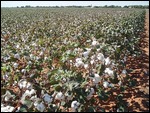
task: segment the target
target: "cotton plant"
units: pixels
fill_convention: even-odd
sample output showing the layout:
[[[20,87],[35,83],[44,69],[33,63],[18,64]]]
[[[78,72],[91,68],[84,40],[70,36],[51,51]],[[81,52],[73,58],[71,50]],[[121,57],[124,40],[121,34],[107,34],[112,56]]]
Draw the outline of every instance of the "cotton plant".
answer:
[[[34,105],[37,110],[41,112],[45,112],[44,111],[46,108],[44,104],[44,102],[40,102],[39,104],[39,102],[35,102]]]
[[[105,58],[105,65],[110,65],[111,62],[109,57]]]
[[[18,82],[18,87],[19,85],[20,89],[24,88],[31,89],[32,88],[32,84],[29,82],[26,81],[28,80],[22,79]]]
[[[101,61],[102,63],[103,64],[105,60],[105,58],[103,54],[102,53],[98,53],[97,55],[97,59]]]
[[[109,83],[106,81],[104,81],[103,84],[104,88],[108,88],[109,87]]]
[[[101,77],[97,74],[95,72],[94,76],[93,81],[95,85],[99,83],[101,79]]]
[[[2,103],[1,105],[1,112],[14,112],[12,111],[16,108],[15,107],[7,105],[8,106],[4,106]]]
[[[108,68],[106,68],[104,72],[110,76],[113,76],[114,75],[114,71],[112,69]]]
[[[80,104],[78,101],[74,100],[74,102],[73,100],[71,104],[72,112],[76,112]]]
[[[52,95],[51,97],[50,95],[46,93],[46,95],[45,93],[43,97],[45,102],[50,103],[53,101]]]
[[[5,94],[1,96],[3,97],[5,102],[7,102],[15,98],[15,95],[13,95],[10,93],[11,92],[7,90]]]
[[[87,100],[90,100],[95,92],[94,88],[87,88],[85,91],[85,92],[89,92],[88,97],[87,95]]]
[[[65,97],[63,93],[62,92],[58,92],[55,97],[56,100],[61,100],[59,101],[64,100]]]
[[[96,95],[98,90],[105,93],[116,86],[122,87],[124,83],[122,79],[115,84],[111,83],[111,79],[115,78],[116,72],[118,79],[123,74],[127,74],[128,70],[124,67],[121,73],[117,73],[120,61],[125,64],[127,60],[127,57],[130,52],[129,48],[137,52],[134,43],[129,43],[134,41],[132,37],[136,37],[136,31],[142,30],[140,25],[142,22],[142,14],[140,10],[124,11],[116,11],[115,14],[109,11],[105,12],[101,10],[82,10],[80,11],[72,9],[66,11],[62,10],[57,10],[55,16],[54,12],[47,9],[40,9],[37,14],[37,10],[20,10],[16,9],[15,12],[11,11],[11,16],[8,9],[5,14],[2,10],[2,36],[1,40],[2,44],[2,64],[11,65],[10,68],[2,67],[3,80],[2,80],[2,90],[9,86],[15,88],[11,91],[16,91],[18,87],[22,94],[19,98],[20,102],[28,107],[27,111],[30,110],[42,112],[51,110],[56,111],[62,109],[62,107],[66,110],[71,107],[72,111],[82,111],[81,108],[88,110],[87,106],[83,104],[79,97],[85,96],[86,100],[85,103],[91,103],[88,105],[96,107],[92,103],[91,105],[95,93]],[[13,95],[6,91],[6,92],[2,97],[1,111],[13,112],[16,109],[21,112],[22,106],[15,108],[8,102],[13,99],[15,100]],[[72,67],[66,69],[59,57],[65,54],[65,50],[67,55],[71,53],[76,53],[65,59],[66,65]],[[58,53],[57,63],[60,65],[57,69],[52,66],[53,58],[57,58],[53,53]],[[70,81],[77,83],[70,88],[72,91],[68,93],[68,90],[65,85],[68,81],[70,85]],[[35,90],[35,84],[28,81],[22,77],[29,78],[37,82],[38,88]],[[112,21],[111,16],[117,21],[117,28],[112,25],[116,25],[116,21]],[[43,92],[39,93],[38,87],[39,89],[44,89],[47,93]],[[122,60],[117,60],[114,58],[119,58],[118,56],[122,57]],[[64,72],[67,71],[74,72],[76,74]],[[89,80],[90,75],[95,75]],[[130,36],[126,38],[122,34]],[[59,106],[58,107],[57,102],[63,105]],[[127,26],[121,25],[126,22]],[[39,67],[43,70],[34,69]],[[38,15],[41,18],[34,18]],[[121,46],[126,49],[121,50]],[[85,90],[87,95],[83,95]],[[7,83],[13,80],[15,80],[11,83]],[[101,94],[97,96],[106,96]],[[125,56],[121,56],[123,52]],[[88,88],[84,87],[88,84]],[[134,31],[130,28],[135,28]],[[45,15],[52,15],[50,16],[43,16]],[[60,89],[62,91],[55,91]],[[99,98],[95,101],[98,102]],[[119,15],[119,19],[116,15]],[[59,71],[63,69],[63,72]],[[53,92],[54,90],[54,94],[50,94]],[[21,14],[26,15],[25,17]],[[12,24],[11,22],[16,21]],[[108,17],[107,22],[106,17]],[[103,102],[103,97],[101,99]]]
[[[75,66],[77,67],[82,66],[84,65],[84,61],[83,63],[82,58],[76,58]]]
[[[18,63],[14,63],[13,66],[15,69],[18,68],[19,63],[18,65]]]

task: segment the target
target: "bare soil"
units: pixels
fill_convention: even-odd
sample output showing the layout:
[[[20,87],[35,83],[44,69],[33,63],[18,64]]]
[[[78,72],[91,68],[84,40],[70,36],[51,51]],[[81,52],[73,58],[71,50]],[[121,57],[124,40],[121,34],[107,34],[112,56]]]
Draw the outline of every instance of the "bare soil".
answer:
[[[137,82],[136,86],[127,88],[123,94],[123,99],[127,104],[128,105],[127,110],[130,112],[149,112],[149,10],[150,9],[146,10],[145,25],[145,33],[144,31],[141,35],[140,44],[140,48],[142,51],[142,55],[141,55],[137,57],[133,57],[129,56],[127,59],[127,69],[134,69],[130,74],[129,72],[130,77],[136,81]],[[99,103],[100,109],[103,108],[104,108],[106,112],[112,112],[116,111],[116,107],[117,108],[115,97],[121,92],[115,91],[114,91],[112,95],[112,98],[106,103],[101,104],[103,103],[101,102]]]

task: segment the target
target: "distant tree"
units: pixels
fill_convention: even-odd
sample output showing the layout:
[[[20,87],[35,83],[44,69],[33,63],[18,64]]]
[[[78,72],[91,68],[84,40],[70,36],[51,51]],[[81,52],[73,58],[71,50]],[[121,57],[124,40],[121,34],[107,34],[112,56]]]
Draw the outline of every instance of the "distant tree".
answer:
[[[27,8],[28,8],[32,7],[29,5],[24,6]]]
[[[128,8],[130,7],[125,5],[124,8]]]

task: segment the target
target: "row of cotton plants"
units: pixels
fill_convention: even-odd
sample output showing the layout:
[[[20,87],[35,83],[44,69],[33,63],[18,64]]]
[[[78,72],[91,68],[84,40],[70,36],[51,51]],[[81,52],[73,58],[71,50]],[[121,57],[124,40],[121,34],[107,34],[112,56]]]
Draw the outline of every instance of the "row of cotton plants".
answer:
[[[47,112],[70,111],[74,112],[89,111],[105,111],[105,108],[101,107],[104,103],[108,103],[111,97],[115,98],[115,102],[117,109],[114,111],[126,111],[128,105],[123,100],[123,93],[126,88],[132,87],[135,85],[135,81],[131,79],[128,74],[131,69],[127,69],[126,66],[127,57],[131,55],[135,56],[140,54],[138,43],[140,39],[139,35],[142,31],[144,27],[144,21],[145,11],[138,9],[133,10],[127,9],[83,9],[48,9],[22,8],[24,9],[16,8],[2,8],[1,17],[1,75],[1,88],[2,94],[1,107],[1,111],[16,112],[34,111]],[[112,93],[116,90],[120,91],[116,96]]]

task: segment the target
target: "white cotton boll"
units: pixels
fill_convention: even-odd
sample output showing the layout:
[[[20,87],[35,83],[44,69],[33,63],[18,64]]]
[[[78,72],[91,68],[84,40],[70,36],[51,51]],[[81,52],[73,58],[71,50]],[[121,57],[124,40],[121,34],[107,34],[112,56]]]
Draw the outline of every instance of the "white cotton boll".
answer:
[[[20,55],[18,53],[14,55],[14,58],[20,59]]]
[[[90,93],[87,97],[88,100],[91,99],[91,98],[95,92],[94,89],[95,88],[90,88]]]
[[[58,100],[63,100],[64,98],[64,94],[63,96],[62,92],[60,92],[56,94],[55,99]]]
[[[10,100],[10,98],[13,98],[15,96],[11,95],[12,94],[8,91],[6,91],[6,93],[4,95],[4,99],[6,102]]]
[[[102,62],[104,62],[105,59],[103,54],[101,53],[100,52],[97,56],[97,59],[101,61]]]
[[[109,65],[111,61],[110,60],[108,56],[105,60],[105,65]]]
[[[76,58],[76,62],[82,61],[82,59],[80,58]]]
[[[95,40],[93,40],[92,45],[93,46],[97,45],[99,43]]]
[[[47,60],[48,58],[49,57],[44,57],[44,60]]]
[[[32,94],[36,94],[36,91],[33,89],[32,88],[30,92],[31,96]]]
[[[31,83],[28,82],[26,85],[26,88],[30,89],[32,87]]]
[[[93,64],[96,62],[93,60],[91,60],[90,63]]]
[[[15,108],[12,106],[5,106],[7,107],[1,106],[1,112],[12,112]]]
[[[20,46],[19,43],[18,45],[16,45],[17,50]]]
[[[44,101],[48,103],[51,103],[52,101],[52,97],[50,95],[46,94],[44,94]]]
[[[120,82],[119,80],[118,85],[121,86],[122,84],[121,80]]]
[[[31,88],[32,87],[31,83],[27,82],[28,81],[21,79],[18,83],[18,87],[19,85],[20,89],[25,88]]]
[[[33,63],[30,61],[29,60],[28,65],[31,65]]]
[[[14,68],[18,68],[18,64],[16,63],[14,63],[13,66]]]
[[[93,61],[95,59],[95,55],[92,55],[91,58]]]
[[[108,74],[110,76],[114,75],[113,74],[113,70],[109,69],[111,68],[106,68],[104,72]]]
[[[42,56],[44,54],[43,50],[42,53],[41,51],[39,55]]]
[[[101,49],[99,48],[97,49],[98,53]]]
[[[103,83],[104,88],[107,88],[109,85],[110,84],[106,81],[104,82]]]
[[[125,55],[124,60],[125,63],[127,59]]]
[[[81,58],[77,58],[76,61],[75,65],[76,67],[83,66],[85,64],[83,63]]]
[[[30,58],[33,59],[34,59],[34,55],[32,54],[30,54]]]
[[[41,58],[37,56],[36,55],[36,60],[39,60]]]
[[[76,109],[79,107],[80,103],[76,101],[72,101],[71,106],[71,108]]]
[[[30,100],[35,101],[37,99],[37,95],[35,95],[31,97]]]
[[[45,109],[45,107],[43,103],[41,101],[41,103],[36,105],[37,110],[41,112],[43,112]]]
[[[87,52],[83,52],[83,56],[87,58],[90,52],[91,51],[85,51]]]
[[[123,69],[122,74],[127,74],[127,72],[128,71],[124,70]]]
[[[87,69],[88,69],[88,64],[84,64],[84,68]]]
[[[21,72],[25,74],[26,73],[26,69],[22,69]]]
[[[93,82],[96,84],[100,82],[101,78],[98,74],[94,74]]]

